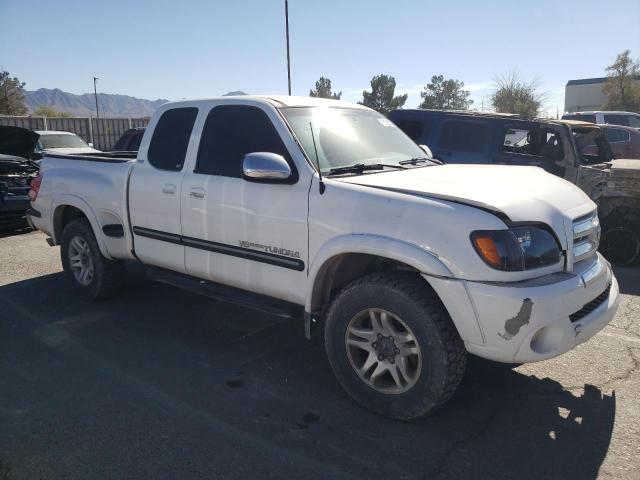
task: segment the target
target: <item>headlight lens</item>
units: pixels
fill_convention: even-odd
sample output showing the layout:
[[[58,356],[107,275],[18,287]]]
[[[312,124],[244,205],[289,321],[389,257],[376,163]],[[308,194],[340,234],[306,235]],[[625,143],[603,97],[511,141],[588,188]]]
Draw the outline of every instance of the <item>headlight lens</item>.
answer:
[[[508,230],[486,230],[476,231],[471,234],[471,241],[478,254],[490,266],[497,269],[507,271],[519,271],[533,269],[555,264],[560,261],[560,249],[553,235],[545,229],[533,226],[513,227]]]

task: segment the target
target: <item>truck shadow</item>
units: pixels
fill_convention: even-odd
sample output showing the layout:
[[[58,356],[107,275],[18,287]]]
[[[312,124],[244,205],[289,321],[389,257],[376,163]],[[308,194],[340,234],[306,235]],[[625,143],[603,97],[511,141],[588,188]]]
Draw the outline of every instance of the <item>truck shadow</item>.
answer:
[[[59,273],[0,287],[0,391],[9,392],[0,409],[0,421],[6,434],[0,434],[0,450],[17,477],[58,476],[87,467],[83,462],[108,466],[109,478],[199,478],[205,472],[215,471],[222,477],[269,478],[561,478],[595,479],[609,448],[616,412],[616,394],[605,394],[596,386],[579,383],[568,386],[549,378],[524,375],[510,366],[470,358],[467,373],[458,393],[433,416],[414,422],[397,422],[374,415],[353,403],[333,378],[320,340],[304,341],[301,322],[272,318],[253,311],[213,301],[149,281],[134,268],[123,295],[103,303],[85,303]]]
[[[4,224],[0,223],[0,238],[3,238],[13,236],[29,233],[34,231],[25,221],[20,221],[16,222]]]
[[[613,269],[615,275],[618,281],[621,293],[632,295],[640,295],[640,282],[638,279],[640,275],[640,265],[629,267],[618,267],[614,266]]]

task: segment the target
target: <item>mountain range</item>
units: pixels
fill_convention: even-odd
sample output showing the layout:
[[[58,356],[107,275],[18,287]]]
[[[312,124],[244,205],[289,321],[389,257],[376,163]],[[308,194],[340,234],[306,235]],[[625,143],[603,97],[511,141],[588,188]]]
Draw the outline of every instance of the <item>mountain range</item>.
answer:
[[[48,106],[60,112],[66,112],[78,117],[95,116],[95,98],[93,93],[87,93],[80,95],[65,92],[59,89],[48,89],[42,88],[35,91],[24,91],[25,101],[30,112],[34,112],[39,106]],[[115,94],[98,93],[98,99],[100,115],[108,117],[125,117],[134,118],[151,116],[159,106],[169,101],[165,99],[147,100],[125,95]],[[233,91],[224,95],[247,95],[241,91]]]
[[[67,112],[75,116],[86,116],[95,115],[95,98],[93,93],[78,95],[66,92],[59,89],[48,89],[42,88],[35,91],[24,91],[25,103],[31,113],[41,106],[48,106],[60,112]],[[169,100],[164,99],[152,100],[141,99],[126,95],[99,93],[98,99],[100,114],[109,117],[149,117],[161,105]]]

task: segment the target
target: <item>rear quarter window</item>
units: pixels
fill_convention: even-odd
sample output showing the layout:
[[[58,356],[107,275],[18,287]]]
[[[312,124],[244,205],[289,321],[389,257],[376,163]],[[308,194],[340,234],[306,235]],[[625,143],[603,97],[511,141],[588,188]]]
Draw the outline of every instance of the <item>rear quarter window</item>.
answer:
[[[168,110],[162,114],[155,127],[149,147],[147,158],[150,164],[154,167],[161,170],[176,171],[182,170],[191,134],[198,111],[196,107],[185,107]]]

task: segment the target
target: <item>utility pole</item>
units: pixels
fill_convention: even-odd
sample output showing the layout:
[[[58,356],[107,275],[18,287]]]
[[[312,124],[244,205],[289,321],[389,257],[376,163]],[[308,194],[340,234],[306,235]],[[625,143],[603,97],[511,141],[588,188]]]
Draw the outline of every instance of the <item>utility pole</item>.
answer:
[[[94,93],[96,109],[96,116],[99,121],[99,109],[98,105],[97,88],[96,83],[97,85],[97,81],[99,78],[94,76],[93,78],[94,86]]]
[[[285,12],[286,34],[287,60],[288,85],[288,93],[291,97],[291,81],[290,62],[290,58],[289,35],[289,31],[288,8],[288,0],[285,0]]]
[[[94,95],[96,107],[96,136],[96,140],[100,140],[99,133],[99,109],[98,105],[97,88],[97,83],[98,77],[93,76],[94,88]],[[96,145],[99,145],[99,142],[96,142]]]

